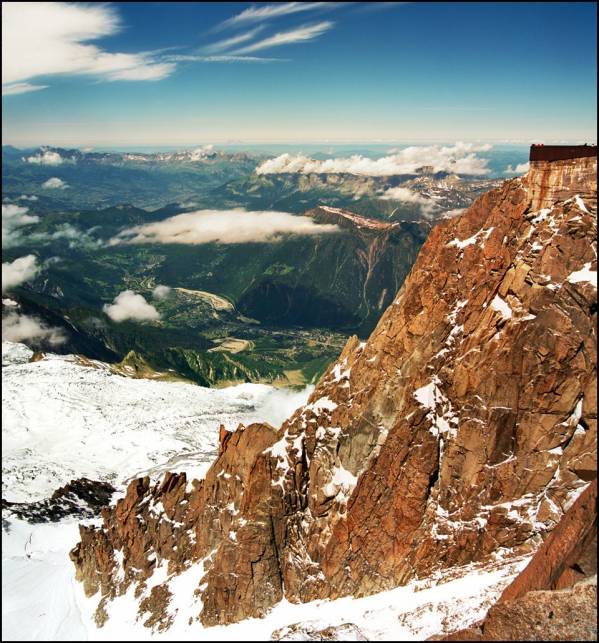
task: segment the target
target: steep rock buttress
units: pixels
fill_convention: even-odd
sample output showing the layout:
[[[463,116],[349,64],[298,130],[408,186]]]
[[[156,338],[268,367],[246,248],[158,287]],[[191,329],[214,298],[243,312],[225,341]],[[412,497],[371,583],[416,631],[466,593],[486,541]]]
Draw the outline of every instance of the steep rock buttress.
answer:
[[[70,554],[88,596],[100,592],[97,620],[102,624],[110,599],[132,590],[139,599],[139,614],[149,626],[167,627],[175,616],[170,602],[175,578],[195,573],[194,598],[203,624],[225,623],[263,614],[284,596],[291,601],[373,593],[454,565],[507,558],[535,550],[596,474],[596,158],[534,163],[526,176],[508,181],[476,201],[464,214],[434,227],[405,283],[366,343],[352,337],[335,365],[328,369],[308,402],[276,431],[267,425],[240,426],[233,434],[222,431],[220,453],[203,481],[187,481],[185,474],[169,473],[157,486],[142,478],[131,483],[124,498],[103,511],[103,527],[81,527],[81,542]]]

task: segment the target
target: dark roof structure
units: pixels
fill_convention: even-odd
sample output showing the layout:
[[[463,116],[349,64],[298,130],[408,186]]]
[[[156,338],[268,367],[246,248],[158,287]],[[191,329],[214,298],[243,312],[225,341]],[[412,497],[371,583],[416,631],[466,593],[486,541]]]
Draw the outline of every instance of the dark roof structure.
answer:
[[[576,158],[597,156],[597,149],[596,145],[552,145],[532,144],[530,150],[529,161],[552,161],[572,159]]]

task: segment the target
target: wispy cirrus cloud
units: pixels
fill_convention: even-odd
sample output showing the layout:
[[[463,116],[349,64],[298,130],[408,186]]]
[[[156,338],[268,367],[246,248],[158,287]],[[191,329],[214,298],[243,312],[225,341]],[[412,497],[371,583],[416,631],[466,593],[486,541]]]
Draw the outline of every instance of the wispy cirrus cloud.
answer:
[[[255,42],[256,38],[266,29],[268,20],[301,13],[331,10],[346,3],[324,2],[290,2],[250,7],[217,26],[216,30],[247,27],[245,31],[206,45],[202,49],[178,56],[164,53],[168,50],[144,51],[133,53],[110,52],[90,42],[119,33],[124,28],[115,7],[103,3],[87,4],[59,2],[12,2],[2,4],[3,35],[2,44],[2,94],[7,96],[39,91],[48,88],[48,77],[56,75],[90,76],[105,81],[155,81],[163,79],[175,72],[178,62],[223,63],[256,63],[283,62],[281,58],[264,58],[245,54],[277,46],[313,40],[332,27],[333,23],[325,22],[293,28]]]
[[[413,4],[410,2],[367,2],[363,3],[356,3],[358,6],[354,8],[354,13],[370,13],[397,8],[404,5]]]
[[[266,57],[244,56],[224,54],[222,55],[210,55],[206,56],[190,54],[191,55],[179,55],[171,57],[170,59],[179,62],[191,62],[214,63],[260,63],[283,62],[288,62],[290,59]]]
[[[268,20],[301,12],[311,11],[326,8],[333,8],[341,3],[315,2],[284,2],[259,7],[253,6],[246,9],[240,13],[225,21],[218,26],[219,29],[249,24]]]
[[[237,35],[208,45],[202,48],[203,52],[210,54],[221,52],[230,49],[243,43],[251,40],[264,30],[265,26],[264,25],[260,25],[250,30]]]
[[[157,59],[147,52],[135,53],[112,53],[88,42],[112,35],[121,30],[121,22],[115,10],[106,4],[85,4],[54,2],[11,2],[2,4],[3,37],[2,42],[2,60],[3,94],[8,95],[40,90],[48,86],[28,82],[33,79],[59,74],[94,76],[107,81],[128,80],[149,81],[162,79],[171,74],[176,68],[175,64]]]
[[[14,95],[47,89],[48,85],[37,85],[29,83],[13,83],[15,84],[3,85],[2,88],[2,95],[5,96],[10,95]]]
[[[252,23],[262,23],[249,30],[205,46],[200,53],[211,54],[222,54],[228,56],[227,62],[268,62],[263,59],[254,59],[241,56],[273,47],[303,42],[307,42],[315,39],[333,27],[334,23],[330,21],[324,21],[314,24],[306,24],[281,31],[255,42],[251,42],[258,34],[266,29],[268,21],[301,13],[330,11],[337,8],[352,3],[342,2],[282,2],[261,6],[252,6],[214,27],[212,32],[251,26]],[[205,62],[226,62],[222,58],[204,56],[200,61]]]
[[[274,47],[304,42],[312,41],[331,29],[335,24],[330,21],[325,21],[311,25],[305,25],[285,31],[279,32],[269,37],[252,44],[236,50],[230,53],[237,55],[242,55]]]

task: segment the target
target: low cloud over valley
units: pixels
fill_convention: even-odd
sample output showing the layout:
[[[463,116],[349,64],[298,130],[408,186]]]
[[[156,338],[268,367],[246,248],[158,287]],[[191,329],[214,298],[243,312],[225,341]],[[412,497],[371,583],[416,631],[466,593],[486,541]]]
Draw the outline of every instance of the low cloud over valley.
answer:
[[[27,225],[39,222],[39,217],[28,213],[28,207],[11,204],[2,204],[2,247],[7,248],[17,245],[21,237],[20,228]]]
[[[2,317],[2,335],[4,341],[31,343],[35,345],[41,342],[47,343],[51,346],[58,346],[66,341],[66,337],[61,329],[58,328],[48,327],[38,319],[32,316],[19,314],[15,312],[10,312]]]
[[[380,198],[384,200],[390,200],[412,204],[419,206],[423,214],[431,214],[433,210],[437,209],[438,207],[434,200],[427,198],[416,192],[408,188],[402,187],[395,187],[387,189]]]
[[[19,258],[9,263],[2,263],[2,294],[35,277],[40,269],[37,263],[37,258],[33,255],[29,255]]]
[[[145,321],[154,321],[160,319],[160,314],[153,305],[149,304],[143,296],[131,290],[125,290],[115,297],[113,304],[104,304],[103,310],[114,322],[121,322],[126,320]]]
[[[336,225],[318,224],[309,217],[274,211],[247,211],[241,208],[227,210],[203,210],[176,215],[159,222],[132,227],[121,232],[110,241],[112,245],[127,243],[204,244],[212,242],[225,244],[275,241],[288,234],[307,235],[329,234],[340,231]]]
[[[46,181],[42,184],[42,188],[51,189],[65,189],[69,187],[64,181],[57,177],[52,177]]]

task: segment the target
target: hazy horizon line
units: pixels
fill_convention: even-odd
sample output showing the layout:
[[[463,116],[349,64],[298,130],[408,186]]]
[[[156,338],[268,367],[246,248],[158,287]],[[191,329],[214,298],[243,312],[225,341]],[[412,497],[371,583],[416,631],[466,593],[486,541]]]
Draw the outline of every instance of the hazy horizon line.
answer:
[[[443,144],[459,142],[471,143],[476,142],[485,142],[500,145],[517,145],[526,146],[536,143],[573,145],[578,144],[588,144],[593,145],[597,143],[597,138],[582,139],[578,137],[574,138],[529,139],[483,138],[479,137],[475,138],[458,137],[454,138],[424,138],[387,139],[389,140],[373,139],[309,140],[300,141],[285,139],[268,140],[260,139],[232,140],[223,141],[211,140],[193,143],[174,142],[168,143],[158,143],[146,142],[142,143],[112,142],[101,143],[81,142],[32,142],[2,141],[2,147],[8,146],[20,149],[28,149],[46,146],[79,149],[84,148],[97,149],[150,148],[191,149],[208,145],[224,147],[249,145],[264,146],[273,145],[282,146],[286,145],[297,146],[305,145],[316,146],[368,145],[387,146],[424,143],[429,144]]]

